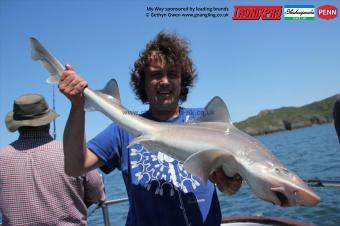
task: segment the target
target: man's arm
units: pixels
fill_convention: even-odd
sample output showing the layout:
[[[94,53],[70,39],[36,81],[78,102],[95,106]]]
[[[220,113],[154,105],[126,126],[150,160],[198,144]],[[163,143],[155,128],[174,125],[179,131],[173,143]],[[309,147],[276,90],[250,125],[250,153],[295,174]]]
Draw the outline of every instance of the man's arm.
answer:
[[[80,109],[72,106],[64,131],[63,141],[65,170],[66,174],[73,176],[79,176],[86,172],[99,167],[103,165],[102,161],[91,151],[87,148],[86,144],[85,131],[85,113],[82,108]]]
[[[84,108],[85,98],[83,94],[83,89],[87,86],[87,82],[76,73],[70,65],[66,65],[66,69],[62,75],[59,84],[59,89],[70,101],[72,106],[69,115],[64,131],[63,141],[64,151],[65,172],[71,176],[79,176],[88,171],[103,165],[102,161],[86,147],[85,130],[85,115]]]
[[[100,203],[105,201],[105,189],[102,178],[98,172],[97,170],[92,170],[85,174],[84,189],[85,193],[84,198],[84,203],[85,201],[87,207],[95,203]]]

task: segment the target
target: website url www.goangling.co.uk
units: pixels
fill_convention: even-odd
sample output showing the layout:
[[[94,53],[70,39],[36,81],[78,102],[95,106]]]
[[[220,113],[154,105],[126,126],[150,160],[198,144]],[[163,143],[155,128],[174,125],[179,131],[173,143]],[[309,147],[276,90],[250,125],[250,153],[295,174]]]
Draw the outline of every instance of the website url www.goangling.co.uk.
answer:
[[[219,13],[146,13],[147,18],[148,17],[165,18],[180,18],[178,17],[187,18],[213,18],[224,17],[228,17],[228,14],[226,13],[223,14]]]

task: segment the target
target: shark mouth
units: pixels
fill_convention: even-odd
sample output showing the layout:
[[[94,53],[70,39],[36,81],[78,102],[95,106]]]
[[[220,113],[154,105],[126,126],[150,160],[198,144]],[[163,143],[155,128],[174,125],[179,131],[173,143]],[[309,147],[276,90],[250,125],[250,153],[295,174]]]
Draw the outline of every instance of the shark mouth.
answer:
[[[289,206],[289,200],[285,194],[279,191],[273,191],[273,192],[278,200],[280,201],[280,206],[285,207]]]
[[[289,198],[287,196],[284,191],[285,191],[284,187],[280,186],[281,187],[273,187],[270,189],[273,193],[279,202],[279,204],[281,207],[285,207],[290,206]]]

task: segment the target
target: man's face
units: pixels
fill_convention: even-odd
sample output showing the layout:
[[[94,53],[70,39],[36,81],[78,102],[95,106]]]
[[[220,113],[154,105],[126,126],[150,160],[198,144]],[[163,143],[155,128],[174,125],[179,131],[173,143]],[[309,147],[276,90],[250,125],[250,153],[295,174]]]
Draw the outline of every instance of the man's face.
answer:
[[[148,66],[145,70],[145,89],[149,104],[152,109],[165,111],[168,110],[172,110],[177,109],[181,90],[181,72],[180,67],[173,64],[167,64],[163,58],[163,57],[157,54],[154,54],[150,57]]]

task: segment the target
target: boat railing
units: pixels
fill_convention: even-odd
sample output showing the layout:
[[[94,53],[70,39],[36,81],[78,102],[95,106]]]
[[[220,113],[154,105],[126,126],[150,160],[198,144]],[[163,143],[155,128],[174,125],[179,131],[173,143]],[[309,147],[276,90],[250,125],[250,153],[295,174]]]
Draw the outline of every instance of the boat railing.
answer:
[[[121,198],[110,200],[106,200],[103,202],[97,205],[94,211],[100,208],[102,209],[103,218],[104,224],[104,226],[111,226],[109,213],[109,209],[108,209],[110,205],[113,205],[121,203],[128,202],[128,198],[124,197],[125,198]],[[89,215],[91,215],[90,213]]]

